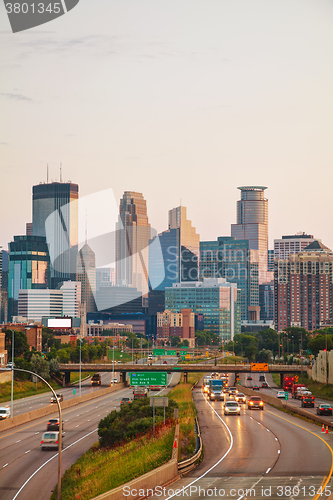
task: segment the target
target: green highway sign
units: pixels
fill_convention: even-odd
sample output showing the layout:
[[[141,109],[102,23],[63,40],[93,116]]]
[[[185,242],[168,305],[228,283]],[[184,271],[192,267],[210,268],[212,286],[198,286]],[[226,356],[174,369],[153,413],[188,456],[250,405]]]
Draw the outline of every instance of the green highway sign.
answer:
[[[160,385],[167,386],[167,372],[137,372],[135,373],[130,373],[130,386],[141,386]]]
[[[186,356],[187,354],[187,350],[183,351],[185,350],[181,351],[180,352],[180,356]]]
[[[288,392],[285,392],[285,400],[288,401],[289,396]]]
[[[153,349],[153,355],[156,356],[164,356],[165,354],[165,349]]]
[[[175,356],[177,355],[177,351],[175,350],[166,350],[165,353],[166,355]]]
[[[175,367],[174,365],[173,370],[181,370],[181,367]]]

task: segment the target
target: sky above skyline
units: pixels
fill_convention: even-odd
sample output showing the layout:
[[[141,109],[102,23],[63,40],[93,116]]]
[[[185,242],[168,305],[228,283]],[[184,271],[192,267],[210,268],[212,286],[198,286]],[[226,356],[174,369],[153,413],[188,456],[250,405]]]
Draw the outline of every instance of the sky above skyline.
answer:
[[[273,238],[302,231],[321,239],[328,247],[333,248],[332,200],[333,120],[333,2],[329,0],[160,0],[93,0],[81,0],[68,14],[40,27],[12,34],[3,4],[0,5],[1,67],[0,101],[2,110],[0,147],[1,161],[2,210],[0,244],[5,248],[14,235],[25,234],[25,223],[31,221],[32,186],[46,180],[46,167],[48,163],[50,180],[59,180],[59,166],[62,161],[63,180],[79,183],[80,196],[87,196],[109,188],[115,194],[110,203],[118,205],[124,191],[141,191],[147,202],[149,221],[158,232],[167,229],[168,211],[182,202],[202,241],[230,234],[230,225],[236,222],[236,203],[240,196],[238,186],[263,185],[269,188],[264,192],[269,201],[269,247],[273,248]]]

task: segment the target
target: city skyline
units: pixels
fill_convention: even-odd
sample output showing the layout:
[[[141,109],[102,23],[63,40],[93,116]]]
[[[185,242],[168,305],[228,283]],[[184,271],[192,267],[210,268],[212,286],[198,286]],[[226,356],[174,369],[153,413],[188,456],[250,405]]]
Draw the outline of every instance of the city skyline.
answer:
[[[317,237],[333,248],[331,185],[333,180],[331,131],[333,127],[333,103],[331,93],[333,82],[333,35],[331,27],[333,4],[327,1],[273,0],[268,3],[260,0],[231,2],[212,0],[210,8],[202,1],[167,2],[129,1],[125,8],[119,0],[110,3],[96,0],[93,26],[89,4],[82,2],[71,12],[47,25],[13,35],[2,4],[0,27],[2,46],[1,63],[4,77],[1,83],[0,99],[4,124],[0,147],[2,161],[3,203],[10,213],[1,224],[1,245],[5,248],[14,235],[25,234],[25,224],[32,221],[30,187],[46,180],[47,162],[49,166],[49,179],[59,179],[61,161],[63,179],[78,183],[81,197],[111,187],[117,202],[126,190],[142,192],[146,200],[150,223],[159,233],[167,228],[167,211],[181,203],[188,208],[188,216],[205,242],[230,233],[230,224],[236,224],[237,186],[262,185],[269,187],[265,193],[269,201],[269,248],[273,249],[273,239],[303,231]]]

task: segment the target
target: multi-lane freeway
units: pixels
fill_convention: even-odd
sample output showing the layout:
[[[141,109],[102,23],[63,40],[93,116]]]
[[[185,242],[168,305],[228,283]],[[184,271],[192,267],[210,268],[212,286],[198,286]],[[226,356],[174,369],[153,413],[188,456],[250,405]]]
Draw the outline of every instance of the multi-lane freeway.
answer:
[[[0,500],[48,500],[57,482],[58,460],[58,453],[54,451],[40,451],[40,440],[49,419],[58,415],[55,407],[55,413],[0,433]],[[68,468],[94,443],[98,440],[97,427],[100,420],[115,409],[119,409],[121,397],[132,397],[132,389],[126,388],[81,404],[63,411],[64,431],[64,446],[62,458],[62,473]],[[179,382],[180,375],[175,373],[169,376],[169,389]],[[164,394],[168,389],[159,393],[154,392],[149,395]]]
[[[248,410],[246,405],[242,406],[241,416],[224,416],[222,402],[209,402],[198,385],[193,393],[198,415],[204,447],[204,461],[188,475],[169,486],[164,493],[155,498],[172,498],[176,489],[185,488],[181,495],[196,499],[205,497],[238,499],[254,498],[287,499],[328,499],[331,483],[331,475],[333,468],[333,434],[322,434],[319,427],[290,416],[266,405],[265,411]],[[57,480],[58,455],[56,451],[41,452],[39,445],[41,434],[45,431],[47,419],[55,415],[51,415],[0,433],[0,500],[48,500]],[[115,392],[63,411],[64,429],[63,472],[98,439],[97,432],[97,423],[111,411],[119,408],[120,398],[132,395],[132,389],[121,389]],[[179,381],[179,373],[173,373],[170,386]],[[324,487],[322,496],[315,496],[320,486]],[[252,373],[254,384],[260,376]],[[265,390],[276,394],[276,389]],[[268,384],[273,385],[267,374]]]

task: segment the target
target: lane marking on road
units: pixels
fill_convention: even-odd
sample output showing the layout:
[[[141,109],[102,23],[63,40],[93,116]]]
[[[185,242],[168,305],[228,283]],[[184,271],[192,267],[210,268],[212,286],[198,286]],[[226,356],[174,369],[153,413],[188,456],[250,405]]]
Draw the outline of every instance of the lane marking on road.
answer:
[[[56,453],[56,454],[39,467],[26,481],[18,491],[14,497],[13,496],[13,500],[15,500],[26,485],[35,475],[40,470],[48,463],[52,460],[57,457],[59,453]],[[83,439],[87,437],[93,433],[97,431],[97,429],[94,429],[93,431],[87,434],[68,446],[63,450],[62,449],[62,453],[66,450],[74,445]]]
[[[231,432],[228,426],[227,425],[213,407],[206,399],[202,391],[201,390],[201,394],[205,401],[211,408],[220,420],[227,430],[229,434],[230,438],[230,445],[228,449],[221,459],[220,459],[211,467],[203,474],[187,485],[182,488],[183,493],[187,488],[188,488],[198,481],[204,477],[212,470],[223,461],[224,458],[228,455],[231,450],[233,446],[233,437]],[[172,495],[164,499],[164,500],[168,500],[180,494],[176,493]]]
[[[327,477],[328,478],[324,477],[321,487],[321,491],[323,491],[326,487],[328,483],[329,482],[333,472],[333,450],[329,444],[320,436],[302,426],[291,421],[272,412],[268,410],[267,411],[267,412],[285,421],[310,433],[321,440],[329,449],[331,453],[332,461],[330,470]],[[312,500],[316,500],[320,497],[320,493],[317,493],[315,497],[314,496]]]
[[[39,425],[47,421],[53,417],[49,417],[42,422],[35,422],[35,423],[28,426],[24,427],[24,429],[21,429],[21,426],[26,424],[22,424],[18,426],[17,425],[17,430],[14,431],[4,435],[0,436],[0,439],[2,439],[18,432],[24,431],[34,426]],[[79,403],[80,405],[82,404],[82,408],[88,405],[95,404],[95,401],[91,401],[84,403]],[[77,408],[73,408],[63,412],[64,416],[74,411],[77,411]],[[100,401],[111,396],[115,393],[112,392],[108,394],[100,397]],[[119,390],[122,391],[129,389],[127,388],[123,388]],[[3,432],[7,432],[5,431],[0,431]],[[69,420],[65,420],[63,421],[67,421]],[[42,418],[44,417],[39,417]]]

